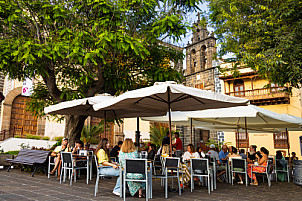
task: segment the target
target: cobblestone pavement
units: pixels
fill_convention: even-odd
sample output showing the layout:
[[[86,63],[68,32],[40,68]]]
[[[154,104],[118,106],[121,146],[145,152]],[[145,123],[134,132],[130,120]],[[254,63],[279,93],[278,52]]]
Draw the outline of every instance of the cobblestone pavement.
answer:
[[[95,179],[91,180],[88,185],[85,182],[85,178],[84,176],[70,187],[68,180],[65,184],[59,184],[55,177],[48,178],[42,174],[37,174],[33,178],[29,172],[20,172],[20,170],[15,169],[8,172],[4,170],[0,170],[0,200],[8,200],[12,201],[17,200],[41,200],[45,201],[52,200],[71,200],[75,201],[80,200],[107,200],[105,201],[118,200],[124,200],[112,194],[112,190],[115,184],[116,178],[101,180],[100,179],[99,192],[95,198],[94,195],[94,191]],[[272,182],[272,185],[269,189],[267,183],[262,183],[258,186],[233,185],[224,183],[218,183],[215,191],[210,194],[208,194],[206,187],[199,186],[195,185],[195,190],[191,193],[188,186],[180,197],[178,194],[173,192],[169,192],[169,199],[164,199],[164,191],[159,181],[153,181],[153,200],[204,200],[202,201],[213,200],[232,200],[230,201],[243,200],[261,201],[268,200],[295,200],[297,201],[302,200],[302,188],[291,183],[283,182]],[[144,200],[137,197],[138,196],[132,197],[128,195],[126,200]]]

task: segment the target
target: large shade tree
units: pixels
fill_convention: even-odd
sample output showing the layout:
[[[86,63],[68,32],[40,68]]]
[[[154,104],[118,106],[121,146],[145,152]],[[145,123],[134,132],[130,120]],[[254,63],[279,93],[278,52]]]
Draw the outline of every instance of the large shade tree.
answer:
[[[208,0],[210,11],[209,21],[215,27],[215,32],[221,44],[220,56],[224,55],[228,53],[233,53],[235,57],[231,59],[237,64],[245,64],[257,71],[260,75],[274,83],[279,84],[283,86],[287,84],[292,87],[301,87],[302,79],[302,1],[294,0],[256,0],[252,1],[248,0]],[[236,72],[236,65],[234,65],[234,72]]]
[[[35,78],[35,88],[28,108],[36,115],[43,115],[43,108],[49,105],[72,99],[94,96],[95,94],[106,93],[113,95],[129,90],[150,85],[157,81],[174,80],[181,81],[181,75],[170,66],[172,60],[175,64],[183,59],[183,53],[164,43],[167,39],[175,41],[179,40],[181,35],[185,34],[188,27],[183,16],[187,12],[195,10],[199,0],[126,0],[15,0],[0,0],[0,70],[14,79],[22,80],[27,77]],[[70,138],[72,142],[80,137],[86,116],[68,115],[66,119],[65,136]]]

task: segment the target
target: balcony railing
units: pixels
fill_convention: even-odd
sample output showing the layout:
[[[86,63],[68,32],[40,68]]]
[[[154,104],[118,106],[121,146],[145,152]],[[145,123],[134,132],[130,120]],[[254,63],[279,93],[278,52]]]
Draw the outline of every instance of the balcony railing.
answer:
[[[286,87],[272,87],[270,88],[266,88],[250,90],[239,91],[226,93],[228,95],[232,96],[241,97],[245,98],[250,99],[252,104],[258,103],[260,104],[264,101],[268,102],[269,101],[274,99],[275,100],[279,100],[283,103],[287,101],[289,101],[289,94],[286,90]]]

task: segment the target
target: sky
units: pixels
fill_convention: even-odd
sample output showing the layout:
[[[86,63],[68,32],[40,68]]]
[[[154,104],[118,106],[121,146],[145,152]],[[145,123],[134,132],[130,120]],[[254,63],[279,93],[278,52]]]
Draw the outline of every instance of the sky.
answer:
[[[193,25],[193,23],[197,21],[198,18],[197,15],[198,12],[204,12],[208,13],[209,12],[208,5],[205,3],[201,3],[203,4],[199,4],[200,11],[195,12],[187,13],[186,18],[187,23]],[[188,31],[185,36],[182,37],[182,40],[173,43],[172,41],[167,41],[165,42],[171,43],[177,46],[182,47],[187,47],[185,46],[189,43],[187,42],[191,42],[192,35],[192,31]],[[184,58],[183,63],[183,69],[186,69],[186,58]],[[210,32],[215,31],[212,28],[208,27],[208,31]],[[184,49],[184,53],[185,55],[185,51]]]
[[[182,40],[177,43],[174,44],[181,47],[185,47],[188,43],[189,40],[191,42],[192,35],[192,31],[189,31],[183,38]],[[198,12],[187,13],[187,21],[188,23],[193,25],[193,23],[197,21],[198,18],[197,15]],[[208,4],[202,3],[204,4],[200,4],[199,7],[202,10],[199,12],[204,12],[209,13]],[[211,32],[215,31],[210,27],[208,27],[208,31]]]

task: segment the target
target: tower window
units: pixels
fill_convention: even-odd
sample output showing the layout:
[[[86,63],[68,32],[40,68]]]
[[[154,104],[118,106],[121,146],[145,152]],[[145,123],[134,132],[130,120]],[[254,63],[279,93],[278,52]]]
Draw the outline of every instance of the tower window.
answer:
[[[198,66],[197,65],[196,61],[195,63],[194,61],[194,67]]]

